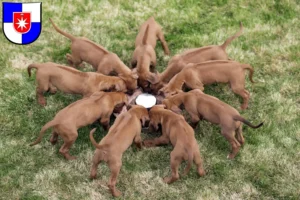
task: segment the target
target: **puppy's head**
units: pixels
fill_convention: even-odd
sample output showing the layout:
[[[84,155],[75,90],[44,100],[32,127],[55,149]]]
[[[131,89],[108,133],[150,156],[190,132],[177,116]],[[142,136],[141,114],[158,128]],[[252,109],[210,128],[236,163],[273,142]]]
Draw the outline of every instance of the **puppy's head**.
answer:
[[[148,126],[150,119],[148,111],[145,107],[138,105],[129,105],[131,104],[127,105],[127,110],[128,110],[134,113],[140,118],[142,126],[144,127]]]
[[[160,77],[158,72],[152,73],[150,72],[148,73],[146,78],[149,84],[149,88],[151,92],[152,93],[156,95],[159,89],[163,87],[163,83],[160,81]]]
[[[128,76],[120,76],[120,78],[124,80],[129,93],[131,93],[138,88],[138,86],[137,82],[138,76],[136,70],[137,69],[133,69]]]
[[[164,104],[166,108],[178,114],[181,114],[182,110],[181,112],[181,108],[180,110],[179,107],[175,105],[172,101],[168,99],[164,99],[162,103]]]
[[[165,98],[167,98],[175,95],[184,91],[176,89],[174,89],[170,88],[167,84],[166,86],[159,90],[158,95],[163,96]]]
[[[157,131],[159,128],[160,121],[161,117],[161,113],[160,112],[166,108],[165,105],[161,104],[160,105],[156,105],[151,108],[149,113],[150,119],[150,125],[149,123],[150,130]]]
[[[126,106],[125,102],[124,102],[117,104],[114,108],[113,113],[121,113],[123,109],[124,106]]]

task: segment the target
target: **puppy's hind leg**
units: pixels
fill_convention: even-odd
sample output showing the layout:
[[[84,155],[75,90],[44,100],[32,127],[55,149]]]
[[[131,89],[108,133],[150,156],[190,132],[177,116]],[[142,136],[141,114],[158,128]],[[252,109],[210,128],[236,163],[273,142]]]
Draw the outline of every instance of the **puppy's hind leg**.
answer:
[[[90,175],[90,179],[95,179],[97,176],[97,169],[99,164],[101,163],[102,159],[103,159],[101,154],[104,152],[99,152],[100,155],[97,155],[97,153],[95,153],[94,157],[93,157],[91,170]]]
[[[195,163],[197,167],[197,171],[200,176],[204,176],[206,174],[204,169],[203,166],[203,161],[202,161],[199,149],[199,148],[198,146],[196,150],[195,148],[194,157],[194,163]]]
[[[134,142],[137,148],[140,149],[142,148],[142,140],[140,134],[137,134],[134,139]]]
[[[50,139],[51,144],[54,145],[57,143],[58,138],[58,134],[54,131],[53,130],[52,135]]]
[[[179,179],[179,175],[178,170],[179,166],[182,161],[182,157],[177,155],[181,154],[180,153],[180,152],[176,150],[176,146],[175,148],[171,153],[170,158],[171,156],[170,160],[172,175],[169,177],[165,177],[163,180],[165,183],[170,184],[174,182]]]
[[[57,88],[53,85],[50,83],[49,84],[50,92],[51,94],[55,94],[57,92]]]
[[[71,67],[77,68],[77,66],[80,66],[82,62],[82,60],[78,57],[74,55],[68,54],[66,54],[66,58],[68,61],[70,66],[73,66]]]
[[[100,124],[103,126],[104,130],[107,130],[105,131],[109,130],[110,127],[109,122],[110,118],[106,116],[102,117],[100,120]]]
[[[243,104],[241,105],[241,109],[243,110],[247,108],[248,107],[248,103],[249,101],[250,95],[248,91],[244,89],[244,84],[236,83],[231,83],[231,87],[233,92],[236,94],[237,94],[243,98]]]
[[[47,77],[37,77],[37,83],[38,85],[36,89],[36,96],[39,104],[43,106],[46,106],[47,103],[45,98],[43,94],[49,90],[49,78]]]
[[[76,159],[76,157],[69,154],[69,150],[77,138],[78,137],[78,133],[77,130],[73,130],[68,128],[63,127],[62,130],[63,131],[60,131],[62,137],[64,141],[64,143],[60,149],[59,152],[68,160],[72,160]]]
[[[243,135],[242,128],[242,124],[240,124],[240,125],[236,131],[236,137],[238,141],[241,145],[243,145],[245,141]]]
[[[231,145],[232,149],[230,154],[229,154],[227,158],[232,159],[234,159],[237,154],[239,150],[241,145],[240,144],[237,140],[236,140],[234,131],[227,130],[223,128],[222,128],[221,132],[222,134],[227,140]]]
[[[113,158],[113,160],[109,160],[109,162],[108,162],[111,173],[111,175],[109,181],[108,186],[111,192],[114,197],[118,197],[122,195],[122,193],[116,188],[117,178],[121,168],[122,164],[122,162],[120,158]]]
[[[158,37],[161,42],[162,46],[164,50],[165,55],[170,55],[170,52],[166,41],[164,37],[164,35],[162,31],[163,30],[159,30],[157,37]]]

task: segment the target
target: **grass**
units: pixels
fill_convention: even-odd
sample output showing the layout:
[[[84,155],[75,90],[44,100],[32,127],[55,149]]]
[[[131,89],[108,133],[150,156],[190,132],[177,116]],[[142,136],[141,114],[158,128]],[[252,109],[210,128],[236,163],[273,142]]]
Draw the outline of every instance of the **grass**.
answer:
[[[109,50],[118,54],[125,64],[129,65],[139,25],[153,14],[163,28],[172,56],[187,49],[221,43],[238,30],[240,20],[245,25],[244,34],[229,45],[226,51],[231,59],[250,64],[255,68],[254,79],[259,82],[253,85],[247,80],[246,86],[251,93],[250,108],[240,113],[254,123],[265,121],[264,127],[256,130],[244,127],[245,144],[234,161],[227,160],[226,156],[230,149],[226,140],[221,136],[219,127],[203,121],[195,131],[207,174],[204,178],[199,178],[194,167],[188,175],[171,185],[164,184],[161,178],[170,173],[169,156],[172,146],[159,147],[137,151],[135,147],[130,148],[124,153],[123,164],[117,186],[123,193],[123,199],[300,199],[300,97],[299,93],[300,81],[300,23],[299,19],[300,5],[297,0],[283,0],[247,1],[243,0],[189,1],[178,0],[128,1],[95,1],[81,0],[71,3],[61,0],[43,1],[43,30],[38,40],[31,45],[21,46],[9,43],[4,36],[0,34],[1,53],[0,58],[0,182],[0,199],[109,199],[111,196],[106,185],[110,172],[106,165],[102,165],[98,168],[99,178],[93,181],[88,179],[94,149],[88,138],[88,132],[93,126],[98,126],[97,141],[106,134],[97,124],[79,129],[79,136],[70,153],[79,157],[77,160],[68,162],[58,153],[59,145],[53,146],[48,142],[49,130],[41,144],[29,148],[29,143],[35,140],[41,127],[54,117],[55,113],[80,97],[60,93],[47,96],[48,105],[42,109],[35,100],[35,75],[29,79],[25,68],[31,63],[51,61],[67,65],[65,54],[70,51],[70,41],[54,31],[48,20],[50,16],[63,30],[78,36],[84,36],[104,46]],[[205,92],[217,97],[236,108],[240,106],[241,99],[233,94],[226,85],[216,84],[205,88]],[[159,42],[156,48],[159,72],[165,68],[170,57],[164,55]],[[142,133],[143,138],[152,137]]]

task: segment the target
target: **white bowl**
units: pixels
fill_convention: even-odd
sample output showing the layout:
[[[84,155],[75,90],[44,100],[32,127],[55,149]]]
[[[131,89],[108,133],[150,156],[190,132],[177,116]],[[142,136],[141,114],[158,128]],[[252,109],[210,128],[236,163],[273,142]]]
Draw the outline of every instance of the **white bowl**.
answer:
[[[154,106],[156,103],[156,99],[154,95],[146,93],[143,93],[141,94],[137,97],[135,101],[137,105],[140,105],[146,108],[150,108]]]

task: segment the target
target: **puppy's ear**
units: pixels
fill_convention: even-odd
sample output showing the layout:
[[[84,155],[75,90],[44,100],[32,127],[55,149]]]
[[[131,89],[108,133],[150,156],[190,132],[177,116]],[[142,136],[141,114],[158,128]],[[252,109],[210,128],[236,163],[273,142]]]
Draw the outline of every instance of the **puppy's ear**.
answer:
[[[142,126],[145,127],[146,126],[146,122],[150,121],[149,120],[149,118],[145,116],[144,115],[141,119],[142,123]]]
[[[148,81],[152,84],[157,84],[160,80],[159,79],[159,75],[156,73],[149,73],[147,76],[147,81]]]
[[[125,84],[120,83],[116,83],[115,88],[116,91],[121,92],[127,92],[127,90]]]
[[[163,97],[165,97],[164,93],[165,89],[165,87],[164,87],[160,89],[157,94]]]
[[[156,131],[158,130],[158,123],[156,123],[152,121],[150,121],[149,126],[152,130],[153,127],[154,131]]]
[[[170,110],[178,114],[181,114],[182,111],[180,111],[182,110],[177,107],[178,106],[172,105]]]
[[[133,107],[131,106],[133,105],[129,104],[126,106],[128,111],[129,110]]]
[[[132,78],[137,80],[138,79],[137,68],[134,68],[131,73]]]

